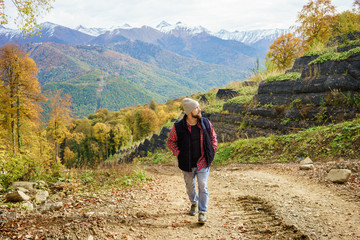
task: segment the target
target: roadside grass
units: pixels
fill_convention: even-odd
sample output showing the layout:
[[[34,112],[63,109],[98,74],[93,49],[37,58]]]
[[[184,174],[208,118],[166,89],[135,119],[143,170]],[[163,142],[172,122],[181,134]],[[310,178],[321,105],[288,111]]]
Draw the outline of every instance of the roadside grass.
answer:
[[[173,153],[169,150],[168,149],[164,150],[157,150],[153,153],[149,152],[147,156],[140,158],[136,158],[135,162],[138,162],[144,164],[154,164],[167,163],[172,161],[176,159],[176,157],[171,154]]]
[[[105,166],[94,169],[72,169],[67,172],[65,172],[61,178],[59,178],[60,181],[69,182],[74,182],[78,183],[77,189],[69,189],[72,191],[90,191],[94,192],[103,191],[109,191],[115,188],[120,189],[128,188],[138,186],[152,180],[153,179],[147,176],[144,169],[140,168],[135,162],[130,164],[116,164],[109,166]]]
[[[297,133],[287,135],[279,136],[262,137],[250,139],[240,139],[231,143],[225,143],[219,144],[218,150],[214,162],[215,165],[222,165],[232,163],[265,163],[288,162],[294,162],[300,158],[310,157],[311,159],[319,161],[328,161],[342,157],[351,159],[356,158],[360,155],[360,119],[355,120],[338,124],[333,124],[326,126],[313,127]]]

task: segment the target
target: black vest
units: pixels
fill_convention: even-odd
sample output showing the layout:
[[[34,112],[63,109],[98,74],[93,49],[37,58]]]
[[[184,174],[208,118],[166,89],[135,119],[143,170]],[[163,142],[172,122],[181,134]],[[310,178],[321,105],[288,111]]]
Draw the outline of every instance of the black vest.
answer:
[[[175,123],[175,128],[178,140],[177,143],[180,152],[178,156],[178,165],[181,170],[189,172],[191,171],[192,164],[191,141],[191,136],[186,123],[186,114],[183,119]],[[203,142],[204,152],[205,158],[209,168],[214,158],[215,152],[212,145],[211,140],[211,131],[210,124],[208,119],[204,117],[200,119],[201,127],[203,131]]]

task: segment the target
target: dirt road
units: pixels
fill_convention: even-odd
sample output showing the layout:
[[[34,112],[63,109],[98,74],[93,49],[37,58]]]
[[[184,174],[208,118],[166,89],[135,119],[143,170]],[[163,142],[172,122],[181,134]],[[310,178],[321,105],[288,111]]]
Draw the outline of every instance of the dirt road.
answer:
[[[277,167],[273,165],[233,165],[211,169],[209,184],[210,198],[209,210],[207,214],[208,222],[202,226],[197,224],[197,217],[188,216],[189,205],[181,173],[173,162],[165,164],[145,166],[146,171],[154,180],[143,186],[128,190],[114,190],[111,194],[103,195],[94,193],[84,196],[70,196],[65,200],[65,205],[62,211],[49,214],[39,214],[35,216],[25,216],[21,224],[44,230],[36,233],[49,239],[203,239],[360,239],[360,198],[339,190],[336,185],[320,183],[306,175],[302,176],[296,166],[282,167]],[[37,239],[33,236],[27,239]]]

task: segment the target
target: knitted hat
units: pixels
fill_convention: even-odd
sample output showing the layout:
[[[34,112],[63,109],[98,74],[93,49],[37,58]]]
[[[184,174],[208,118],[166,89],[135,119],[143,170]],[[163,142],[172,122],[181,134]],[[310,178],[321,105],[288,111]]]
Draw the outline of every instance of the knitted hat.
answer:
[[[195,108],[199,106],[199,103],[196,101],[192,99],[188,98],[184,98],[182,101],[184,110],[186,115],[189,115]]]

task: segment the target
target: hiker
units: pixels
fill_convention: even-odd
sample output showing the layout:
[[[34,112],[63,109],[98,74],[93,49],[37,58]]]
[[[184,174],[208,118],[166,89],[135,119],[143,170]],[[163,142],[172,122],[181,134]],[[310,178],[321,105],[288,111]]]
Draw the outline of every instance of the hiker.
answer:
[[[214,158],[217,145],[217,136],[210,121],[206,118],[202,117],[198,101],[188,98],[184,98],[182,102],[185,114],[182,119],[174,123],[174,124],[167,140],[167,145],[173,153],[178,159],[178,166],[183,172],[187,193],[191,204],[191,208],[189,212],[190,216],[195,216],[199,210],[198,222],[203,225],[206,221],[206,217],[205,214],[208,208],[208,201],[209,197],[208,190],[208,181],[210,166]],[[195,188],[195,179],[197,176],[198,188],[198,194]]]

